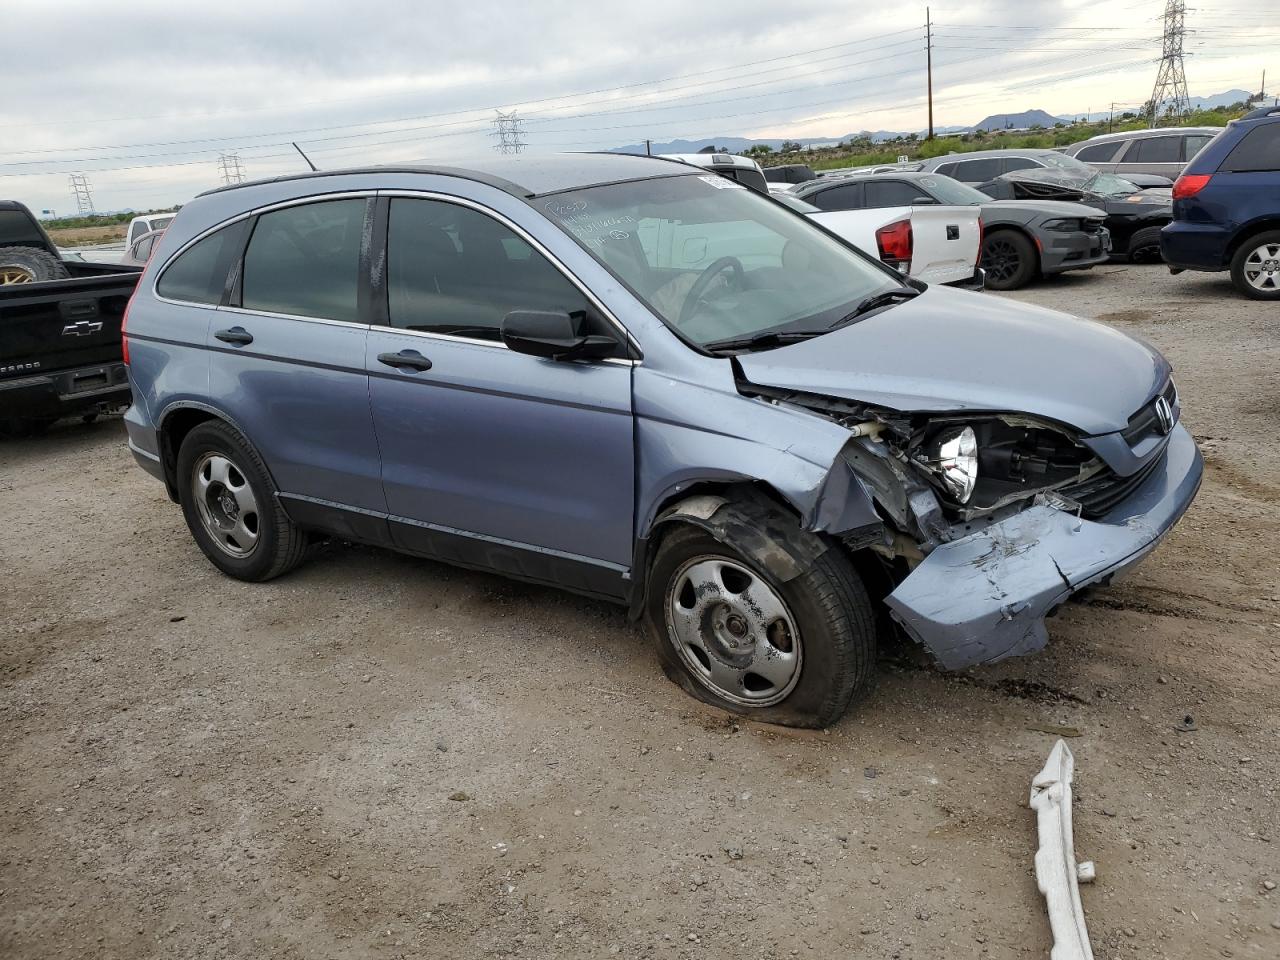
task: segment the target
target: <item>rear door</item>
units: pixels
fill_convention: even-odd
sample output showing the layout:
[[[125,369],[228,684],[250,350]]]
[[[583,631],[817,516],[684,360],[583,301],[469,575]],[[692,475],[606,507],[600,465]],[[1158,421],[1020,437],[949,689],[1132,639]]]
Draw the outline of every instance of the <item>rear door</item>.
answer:
[[[594,317],[601,333],[617,333],[598,306],[522,232],[479,205],[453,198],[398,195],[386,198],[386,300],[377,306],[386,312],[370,331],[366,360],[392,534],[398,544],[415,552],[598,594],[620,597],[633,549],[634,464],[630,361],[560,362],[509,351],[499,337],[503,316],[515,309],[584,311]],[[680,238],[679,246],[711,247],[715,238]]]
[[[1179,175],[1184,164],[1184,136],[1179,134],[1166,135],[1133,139],[1115,166],[1115,173],[1122,177],[1127,173],[1158,175],[1174,179]]]
[[[925,191],[911,181],[888,178],[873,178],[864,183],[866,208],[884,212],[898,210],[911,221],[913,242],[910,275],[926,282],[946,283],[967,280],[972,277],[978,258],[980,235],[979,227],[980,207],[940,205]]]
[[[294,516],[366,538],[360,511],[384,512],[379,460],[370,414],[364,352],[369,327],[362,318],[368,294],[360,279],[370,254],[366,240],[374,203],[371,194],[299,200],[260,212],[249,226],[248,240],[226,304],[218,309],[210,326],[207,347],[211,351],[209,395],[246,433],[265,460]]]

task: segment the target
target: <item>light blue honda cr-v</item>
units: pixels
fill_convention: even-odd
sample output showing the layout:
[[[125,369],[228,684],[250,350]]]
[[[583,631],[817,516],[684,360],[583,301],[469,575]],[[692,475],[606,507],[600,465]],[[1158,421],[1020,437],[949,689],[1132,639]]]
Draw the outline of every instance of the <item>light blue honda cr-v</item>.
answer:
[[[471,167],[357,170],[292,177],[209,192],[182,209],[146,270],[128,312],[126,342],[134,399],[125,421],[136,460],[167,486],[205,555],[227,575],[258,582],[291,570],[317,535],[376,544],[623,602],[646,620],[667,674],[707,702],[776,722],[819,726],[837,718],[871,676],[881,610],[950,668],[1036,651],[1047,641],[1043,618],[1073,593],[1107,580],[1148,553],[1188,507],[1201,480],[1201,456],[1183,426],[1168,363],[1156,351],[1105,326],[987,296],[912,282],[765,196],[681,163],[617,155],[497,158]]]

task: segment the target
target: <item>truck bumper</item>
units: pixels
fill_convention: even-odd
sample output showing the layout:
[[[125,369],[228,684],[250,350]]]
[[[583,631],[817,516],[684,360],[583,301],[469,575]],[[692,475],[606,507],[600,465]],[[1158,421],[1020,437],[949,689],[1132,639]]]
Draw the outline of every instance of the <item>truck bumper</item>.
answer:
[[[37,419],[66,416],[98,409],[103,406],[127,402],[130,392],[126,367],[121,361],[40,374],[0,382],[0,418]]]
[[[1098,234],[1090,234],[1083,231],[1055,236],[1050,243],[1041,249],[1041,272],[1047,274],[1058,273],[1078,269],[1085,269],[1108,261],[1111,251],[1110,232],[1103,228]]]
[[[985,270],[981,267],[975,267],[971,276],[966,279],[947,283],[946,285],[956,288],[980,292],[985,289]]]
[[[953,669],[1034,653],[1048,642],[1044,619],[1070,596],[1090,586],[1108,582],[1149,554],[1188,508],[1201,482],[1204,463],[1191,435],[1179,423],[1172,432],[1160,465],[1127,499],[1100,520],[1089,521],[1049,505],[1037,504],[971,535],[935,548],[886,600],[894,617],[915,640],[929,649],[944,668]]]

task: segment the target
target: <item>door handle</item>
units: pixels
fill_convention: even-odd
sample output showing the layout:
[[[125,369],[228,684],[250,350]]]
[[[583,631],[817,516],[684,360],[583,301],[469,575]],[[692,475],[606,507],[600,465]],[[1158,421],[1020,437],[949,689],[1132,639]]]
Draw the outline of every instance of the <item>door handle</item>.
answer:
[[[404,350],[397,353],[380,353],[376,359],[383,364],[397,368],[406,368],[421,371],[431,370],[432,362],[415,350]]]
[[[236,345],[246,345],[253,342],[253,336],[241,327],[237,326],[229,329],[216,331],[214,337],[220,341]]]

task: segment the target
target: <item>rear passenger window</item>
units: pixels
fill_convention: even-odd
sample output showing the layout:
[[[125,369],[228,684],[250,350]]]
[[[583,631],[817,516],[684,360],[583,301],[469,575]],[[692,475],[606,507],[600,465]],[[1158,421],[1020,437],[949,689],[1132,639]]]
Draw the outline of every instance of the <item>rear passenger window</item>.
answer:
[[[863,209],[862,184],[849,184],[821,191],[814,195],[807,195],[805,199],[821,210],[830,211],[857,209]]]
[[[1189,135],[1185,138],[1184,145],[1184,159],[1190,161],[1213,139],[1213,135]]]
[[[1032,159],[1023,157],[1009,157],[1004,159],[1002,167],[1002,172],[1009,172],[1026,169],[1040,168],[1042,164]]]
[[[285,208],[260,215],[245,253],[242,280],[242,306],[249,310],[357,322],[357,278],[367,202],[364,198],[316,202]]]
[[[491,217],[461,205],[428,199],[396,198],[391,199],[388,232],[388,306],[391,327],[500,341],[500,326],[507,313],[520,309],[577,312],[588,310],[588,300],[555,266],[514,232]]]
[[[962,182],[971,183],[982,183],[995,178],[1000,174],[1003,161],[1002,157],[959,162],[956,165],[956,173],[949,174]]]
[[[205,237],[187,249],[167,266],[158,281],[156,290],[159,295],[169,299],[204,304],[217,304],[221,301],[230,266],[241,250],[248,220],[241,220]]]
[[[900,181],[870,181],[865,184],[866,199],[865,206],[869,208],[880,208],[906,206],[911,206],[915,199],[924,195],[923,191],[911,184]]]
[[[1118,151],[1118,147],[1122,146],[1129,141],[1112,142],[1095,144],[1083,148],[1075,154],[1076,159],[1086,163],[1099,162],[1111,162]]]
[[[1163,136],[1136,140],[1121,162],[1126,163],[1176,163],[1182,160],[1181,136]]]
[[[1253,128],[1233,149],[1220,166],[1222,172],[1280,171],[1280,122]]]

